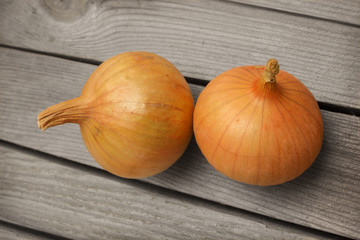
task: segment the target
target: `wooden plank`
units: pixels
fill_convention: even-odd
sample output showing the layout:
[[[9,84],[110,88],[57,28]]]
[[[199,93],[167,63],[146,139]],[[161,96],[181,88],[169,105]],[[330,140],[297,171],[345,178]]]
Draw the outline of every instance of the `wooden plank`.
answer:
[[[21,152],[8,147],[0,146],[0,218],[24,226],[69,238],[80,239],[329,239],[292,228],[288,227],[236,211],[201,200],[176,194],[146,185],[136,181],[125,180],[83,167],[62,165],[59,161]]]
[[[134,1],[130,0],[118,1],[79,1],[73,4],[66,2],[32,0],[28,1],[15,0],[0,2],[0,31],[4,33],[0,35],[0,43],[15,46],[89,59],[102,61],[120,52],[139,50],[154,52],[172,61],[185,76],[208,80],[233,67],[244,65],[265,64],[268,59],[273,57],[278,59],[282,69],[291,73],[300,79],[313,93],[317,100],[345,106],[360,108],[360,87],[358,82],[360,74],[360,28],[263,9],[245,6],[234,2],[213,0],[209,1],[193,0],[178,1],[174,0],[164,1]]]
[[[302,14],[315,17],[338,21],[351,24],[360,25],[360,0],[347,0],[346,1],[340,0],[299,0],[295,1],[283,0],[274,0],[270,1],[262,0],[231,0],[231,1],[248,4],[250,5],[269,8],[298,14]]]
[[[42,234],[37,234],[33,232],[27,231],[22,230],[24,229],[13,227],[8,224],[0,223],[0,238],[3,240],[48,240],[52,240],[56,237],[52,237]]]
[[[360,164],[357,160],[360,152],[360,126],[358,117],[324,111],[322,111],[325,130],[325,137],[322,151],[312,167],[304,174],[294,181],[278,186],[264,188],[251,186],[233,182],[217,172],[210,166],[202,155],[195,142],[192,141],[185,154],[175,165],[165,172],[154,177],[142,180],[154,184],[225,204],[280,219],[346,236],[354,237],[359,236],[360,213],[360,178],[358,174],[360,170]],[[44,133],[37,129],[36,122],[37,114],[46,107],[64,100],[78,96],[86,79],[97,66],[37,54],[8,49],[1,49],[0,74],[1,78],[0,85],[0,138],[18,144],[89,165],[99,167],[89,154],[85,148],[77,125],[69,124],[49,129]],[[191,85],[195,99],[204,87]]]

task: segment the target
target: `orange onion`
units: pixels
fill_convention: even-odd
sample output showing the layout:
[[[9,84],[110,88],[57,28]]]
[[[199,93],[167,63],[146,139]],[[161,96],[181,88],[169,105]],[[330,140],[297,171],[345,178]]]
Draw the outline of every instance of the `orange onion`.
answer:
[[[266,66],[248,66],[238,67],[225,72],[213,79],[204,89],[197,100],[194,113],[194,132],[196,140],[202,152],[210,164],[221,173],[236,181],[262,186],[280,184],[296,178],[309,168],[317,156],[321,148],[323,137],[323,125],[320,111],[317,102],[311,93],[299,80],[289,73],[279,70],[278,60],[270,59]]]
[[[194,102],[189,86],[175,66],[165,59],[155,54],[146,52],[128,52],[113,57],[102,63],[89,78],[82,91],[81,96],[52,106],[40,113],[38,117],[38,127],[44,130],[50,127],[66,123],[76,123],[80,125],[82,137],[89,152],[100,165],[108,171],[116,175],[127,178],[140,178],[152,176],[165,170],[178,160],[185,150],[192,136],[192,121]]]

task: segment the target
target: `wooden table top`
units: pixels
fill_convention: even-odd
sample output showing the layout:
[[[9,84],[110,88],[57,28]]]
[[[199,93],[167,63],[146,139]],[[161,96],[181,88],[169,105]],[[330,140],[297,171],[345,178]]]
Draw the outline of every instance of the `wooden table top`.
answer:
[[[360,0],[301,0],[297,1],[281,0],[268,1],[260,0],[190,0],[114,1],[83,0],[75,1],[43,0],[0,1],[0,239],[249,239],[360,239]],[[312,166],[299,178],[279,186],[259,187],[235,182],[225,177],[209,165],[193,139],[183,156],[168,170],[150,178],[130,180],[114,176],[102,169],[93,159],[84,146],[78,124],[69,124],[50,129],[43,133],[36,127],[37,115],[48,106],[79,96],[87,79],[100,63],[112,56],[127,51],[149,51],[166,58],[174,64],[185,77],[196,100],[206,83],[224,71],[241,65],[264,65],[269,58],[278,59],[282,69],[294,75],[308,87],[319,103],[324,123],[324,140],[322,150]]]

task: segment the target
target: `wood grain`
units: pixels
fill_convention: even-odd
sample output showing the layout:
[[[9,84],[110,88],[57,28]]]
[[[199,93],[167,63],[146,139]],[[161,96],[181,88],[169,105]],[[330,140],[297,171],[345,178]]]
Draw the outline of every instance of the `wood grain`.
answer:
[[[322,111],[325,133],[323,149],[312,167],[296,180],[279,186],[269,187],[256,187],[234,182],[221,175],[211,167],[201,153],[193,140],[181,159],[169,169],[163,173],[154,177],[143,180],[160,186],[228,205],[306,226],[354,238],[359,238],[360,210],[360,178],[359,174],[360,168],[359,156],[360,150],[360,122],[358,117],[324,111]],[[31,53],[3,48],[0,52],[0,77],[0,138],[21,145],[95,167],[99,167],[89,154],[85,148],[77,125],[69,124],[49,129],[44,134],[36,127],[36,116],[42,110],[55,103],[78,96],[87,78],[97,66]],[[190,84],[195,99],[203,87]]]
[[[288,71],[301,80],[313,93],[319,101],[360,108],[360,87],[358,82],[360,75],[360,28],[260,8],[256,8],[233,2],[213,0],[158,1],[80,1],[84,4],[70,4],[66,1],[14,0],[15,1],[0,1],[0,31],[4,33],[0,35],[0,43],[8,45],[32,49],[82,58],[102,61],[118,53],[137,50],[145,50],[159,54],[174,63],[185,76],[208,80],[233,67],[244,65],[254,65],[265,64],[268,59],[273,57],[278,59],[282,70]]]
[[[22,230],[22,229],[12,227],[8,224],[0,223],[0,238],[3,240],[52,240],[55,238],[53,237],[47,236],[43,234],[36,234],[32,232]],[[1,205],[0,207],[0,212],[1,210]]]
[[[215,206],[204,201],[178,195],[171,192],[147,186],[136,181],[123,180],[98,171],[89,171],[81,167],[63,165],[56,160],[37,156],[5,147],[0,145],[0,218],[9,221],[31,228],[74,239],[328,239],[267,221],[219,206]]]
[[[345,0],[347,1],[339,0],[299,0],[295,1],[283,0],[274,0],[270,1],[262,0],[231,0],[231,1],[248,4],[250,5],[285,11],[292,13],[301,14],[321,18],[343,22],[353,24],[360,25],[360,16],[359,12],[360,6],[360,0]]]

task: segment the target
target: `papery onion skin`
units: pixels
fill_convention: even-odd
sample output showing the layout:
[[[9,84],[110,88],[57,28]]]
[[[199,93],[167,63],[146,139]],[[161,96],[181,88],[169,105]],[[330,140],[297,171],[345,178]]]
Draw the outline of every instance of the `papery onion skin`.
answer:
[[[165,170],[180,158],[190,141],[192,134],[192,122],[194,103],[190,89],[187,83],[175,66],[165,59],[155,54],[147,52],[127,52],[113,57],[101,64],[90,77],[84,87],[80,97],[52,106],[38,115],[38,125],[42,129],[69,122],[80,124],[81,133],[87,149],[98,163],[106,170],[116,175],[126,178],[142,178],[152,176]]]
[[[280,184],[291,180],[297,177],[310,167],[320,151],[323,139],[323,125],[320,110],[316,101],[312,94],[299,80],[289,73],[280,70],[276,59],[271,59],[266,66],[248,66],[238,67],[225,72],[215,78],[207,85],[198,98],[194,112],[194,132],[196,140],[202,152],[210,164],[216,169],[233,180],[253,185],[263,186]]]

